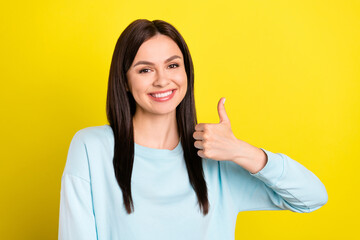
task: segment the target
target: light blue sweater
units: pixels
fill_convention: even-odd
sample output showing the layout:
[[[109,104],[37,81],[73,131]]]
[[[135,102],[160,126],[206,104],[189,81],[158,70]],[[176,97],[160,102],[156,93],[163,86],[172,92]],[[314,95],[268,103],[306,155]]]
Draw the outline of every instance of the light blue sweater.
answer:
[[[180,142],[174,150],[148,148],[135,143],[135,154],[131,185],[134,204],[134,212],[129,215],[125,211],[121,190],[116,181],[113,168],[113,155],[114,141],[112,129],[108,124],[81,129],[74,135],[69,148],[66,164],[61,181],[61,192],[59,226],[59,239],[90,240],[96,239],[105,240],[203,240],[233,240],[237,215],[241,211],[264,210],[290,210],[294,212],[311,212],[323,206],[327,201],[328,196],[325,187],[317,177],[302,165],[281,153],[273,153],[261,148],[267,155],[268,161],[264,168],[258,173],[252,174],[231,161],[217,161],[209,159],[203,159],[204,174],[208,189],[208,197],[210,204],[209,213],[204,217],[199,208],[196,195],[189,182]]]

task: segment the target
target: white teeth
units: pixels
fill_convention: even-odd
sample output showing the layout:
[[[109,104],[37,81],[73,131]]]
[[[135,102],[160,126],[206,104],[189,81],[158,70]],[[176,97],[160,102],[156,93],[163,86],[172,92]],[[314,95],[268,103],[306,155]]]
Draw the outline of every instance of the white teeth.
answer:
[[[172,94],[173,91],[172,90],[164,93],[156,94],[151,94],[153,97],[160,98],[168,96],[171,94]]]

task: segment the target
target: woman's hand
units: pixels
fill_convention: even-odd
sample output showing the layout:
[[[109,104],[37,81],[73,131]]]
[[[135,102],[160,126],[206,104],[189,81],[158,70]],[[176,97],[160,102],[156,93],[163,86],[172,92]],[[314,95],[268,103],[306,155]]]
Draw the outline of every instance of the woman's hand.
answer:
[[[255,173],[261,170],[266,165],[267,157],[264,151],[243,141],[236,138],[232,131],[230,121],[226,113],[224,105],[225,98],[221,98],[217,105],[220,122],[216,124],[202,123],[196,124],[193,136],[196,140],[194,144],[196,148],[200,149],[197,154],[201,157],[221,161],[229,160],[234,162],[241,166],[250,172]]]

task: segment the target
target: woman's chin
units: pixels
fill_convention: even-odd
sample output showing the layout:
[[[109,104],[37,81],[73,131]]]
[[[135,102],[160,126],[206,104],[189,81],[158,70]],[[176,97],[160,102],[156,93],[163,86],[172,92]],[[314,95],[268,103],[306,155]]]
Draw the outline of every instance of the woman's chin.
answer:
[[[155,115],[167,115],[176,114],[176,108],[174,109],[163,109],[161,110],[159,109],[156,111],[151,112]]]

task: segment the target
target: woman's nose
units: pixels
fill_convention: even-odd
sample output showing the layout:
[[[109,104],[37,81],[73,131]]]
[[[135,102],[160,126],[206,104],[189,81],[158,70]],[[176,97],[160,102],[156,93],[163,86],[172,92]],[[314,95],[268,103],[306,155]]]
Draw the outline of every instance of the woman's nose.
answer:
[[[166,73],[162,70],[158,71],[157,70],[156,78],[155,76],[154,86],[158,86],[163,87],[168,85],[170,81],[169,82],[169,78]]]

